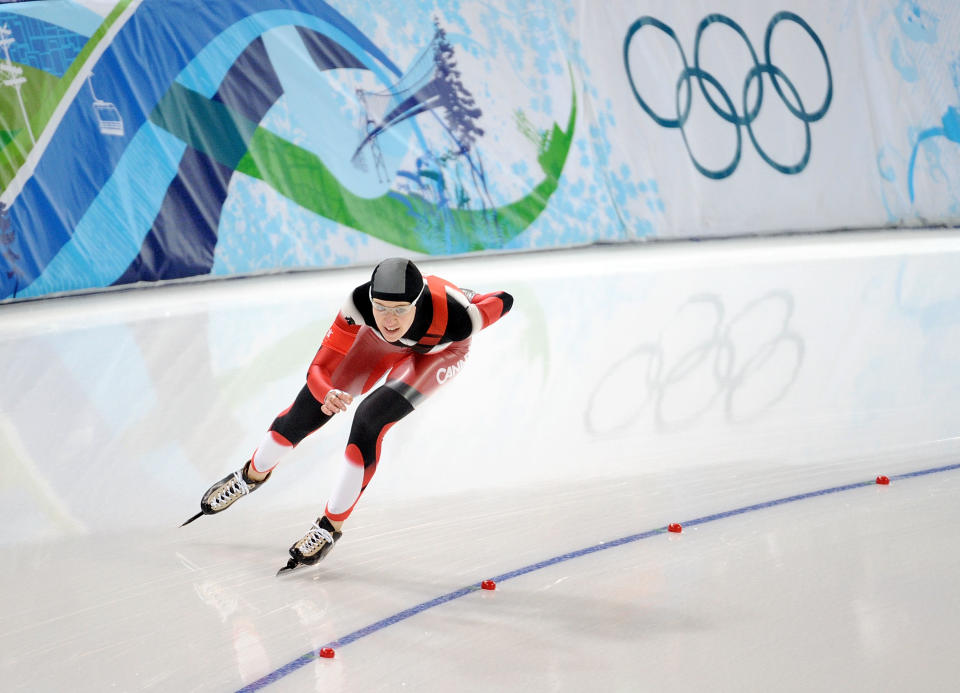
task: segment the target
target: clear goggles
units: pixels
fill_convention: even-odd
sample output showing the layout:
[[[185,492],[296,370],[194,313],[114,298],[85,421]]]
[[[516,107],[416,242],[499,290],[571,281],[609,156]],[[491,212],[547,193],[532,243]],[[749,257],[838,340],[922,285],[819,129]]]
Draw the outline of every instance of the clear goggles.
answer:
[[[372,306],[374,311],[379,314],[384,315],[391,313],[396,316],[402,316],[408,314],[415,306],[417,302],[423,294],[427,285],[425,281],[420,291],[412,303],[393,307],[389,307],[376,302],[372,295],[372,289],[369,293]]]
[[[392,313],[394,315],[399,317],[407,314],[416,307],[412,304],[408,304],[389,307],[372,301],[372,306],[374,311],[383,315]]]

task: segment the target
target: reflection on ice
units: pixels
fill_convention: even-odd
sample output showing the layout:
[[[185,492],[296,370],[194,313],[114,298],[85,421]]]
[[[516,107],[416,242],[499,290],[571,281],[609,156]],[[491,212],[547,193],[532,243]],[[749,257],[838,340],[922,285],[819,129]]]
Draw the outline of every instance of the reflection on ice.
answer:
[[[960,676],[950,652],[960,615],[944,595],[960,569],[955,471],[897,480],[905,472],[958,462],[960,241],[947,234],[919,233],[615,248],[425,263],[427,271],[454,276],[471,288],[503,287],[515,294],[517,307],[496,331],[477,336],[458,387],[441,393],[384,438],[381,467],[331,561],[282,582],[273,576],[291,542],[318,513],[339,466],[350,420],[334,422],[292,452],[269,486],[229,512],[177,527],[196,507],[198,490],[243,464],[275,414],[287,406],[345,292],[365,278],[367,269],[263,278],[7,305],[0,310],[0,586],[8,596],[0,629],[0,675],[12,690],[196,689],[236,690],[350,633],[485,579],[541,563],[543,567],[397,621],[271,682],[279,690],[608,688],[726,688],[832,687],[852,680],[865,689],[936,688]],[[549,559],[679,522],[864,480],[858,488],[707,523],[554,564]],[[490,432],[458,446],[467,426]],[[896,480],[887,488],[868,483],[881,472]]]

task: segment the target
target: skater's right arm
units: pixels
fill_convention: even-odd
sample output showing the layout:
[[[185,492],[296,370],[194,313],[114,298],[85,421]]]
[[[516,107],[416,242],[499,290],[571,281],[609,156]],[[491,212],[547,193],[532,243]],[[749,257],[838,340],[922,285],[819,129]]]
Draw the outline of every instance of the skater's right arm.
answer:
[[[331,381],[331,375],[335,370],[351,347],[360,329],[359,325],[350,323],[341,311],[325,336],[321,346],[309,368],[307,376],[307,386],[315,399],[323,404],[322,409],[326,414],[331,415],[339,411],[344,411],[353,399],[350,395],[334,388]]]

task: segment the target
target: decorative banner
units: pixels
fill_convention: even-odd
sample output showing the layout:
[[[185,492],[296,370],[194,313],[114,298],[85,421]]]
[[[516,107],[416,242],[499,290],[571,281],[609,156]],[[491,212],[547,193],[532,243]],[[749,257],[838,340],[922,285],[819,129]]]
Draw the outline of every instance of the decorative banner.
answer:
[[[386,255],[448,255],[491,250],[539,249],[592,243],[956,222],[960,208],[959,9],[949,2],[813,3],[770,14],[743,0],[720,0],[706,10],[675,2],[537,0],[517,9],[508,2],[326,2],[310,0],[62,0],[3,4],[0,17],[0,300],[172,278],[370,263]]]

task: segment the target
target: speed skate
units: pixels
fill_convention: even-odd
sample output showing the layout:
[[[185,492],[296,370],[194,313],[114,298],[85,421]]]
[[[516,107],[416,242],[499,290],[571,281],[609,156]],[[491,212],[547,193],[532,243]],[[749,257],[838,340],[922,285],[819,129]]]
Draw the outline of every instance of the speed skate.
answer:
[[[277,573],[278,576],[291,571],[302,565],[314,565],[325,557],[332,549],[336,542],[342,537],[342,532],[336,530],[330,520],[325,516],[321,516],[311,526],[307,533],[289,549],[290,559]]]

